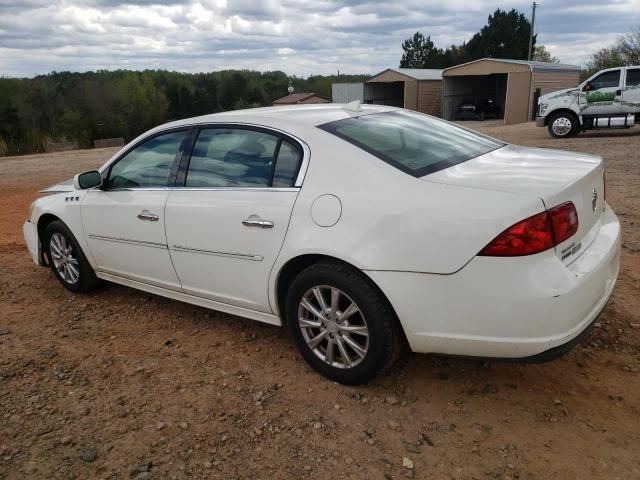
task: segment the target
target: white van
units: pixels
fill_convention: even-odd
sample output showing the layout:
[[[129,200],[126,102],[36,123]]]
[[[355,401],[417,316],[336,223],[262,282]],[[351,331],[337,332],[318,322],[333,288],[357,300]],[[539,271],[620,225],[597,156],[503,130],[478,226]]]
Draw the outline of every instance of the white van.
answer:
[[[536,125],[540,127],[548,127],[549,133],[556,138],[569,137],[590,129],[629,128],[640,121],[640,66],[629,66],[602,70],[575,88],[558,91],[539,97]]]

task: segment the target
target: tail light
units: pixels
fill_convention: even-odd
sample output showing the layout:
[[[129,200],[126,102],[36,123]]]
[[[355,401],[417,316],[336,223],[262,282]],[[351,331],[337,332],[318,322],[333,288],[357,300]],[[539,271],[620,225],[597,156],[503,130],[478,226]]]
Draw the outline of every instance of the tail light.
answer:
[[[577,232],[579,224],[578,219],[578,215],[575,207],[572,202],[566,202],[548,211],[553,228],[555,242],[554,246],[563,242],[572,236]]]
[[[554,247],[574,235],[578,229],[578,216],[574,204],[570,201],[546,211],[542,212],[519,222],[504,231],[484,248],[478,255],[483,256],[500,256],[504,257],[517,256],[524,256],[538,253]]]

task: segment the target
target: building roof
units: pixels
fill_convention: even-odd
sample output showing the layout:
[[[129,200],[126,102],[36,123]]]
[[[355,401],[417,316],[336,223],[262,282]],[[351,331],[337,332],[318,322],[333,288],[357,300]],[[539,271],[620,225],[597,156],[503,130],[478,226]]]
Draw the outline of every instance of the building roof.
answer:
[[[532,71],[546,72],[553,71],[580,71],[581,69],[579,66],[567,64],[554,63],[535,61],[518,60],[497,58],[484,58],[453,66],[446,69],[444,71],[480,62],[487,61],[516,64],[521,65],[528,65]]]
[[[430,69],[408,68],[389,68],[371,77],[367,82],[375,81],[375,78],[387,72],[395,72],[402,75],[418,80],[442,80],[442,74],[443,70],[439,69]]]
[[[309,101],[315,98],[316,96],[319,101],[316,103],[326,103],[331,101],[315,93],[294,93],[278,99],[273,102],[273,105],[289,105],[303,103],[313,103]]]

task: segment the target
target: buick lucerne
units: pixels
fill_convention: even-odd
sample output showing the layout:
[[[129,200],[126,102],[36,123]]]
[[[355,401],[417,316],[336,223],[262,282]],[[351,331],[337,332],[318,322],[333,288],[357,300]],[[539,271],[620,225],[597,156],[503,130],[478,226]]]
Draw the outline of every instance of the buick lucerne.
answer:
[[[345,384],[364,383],[409,351],[538,361],[551,358],[571,348],[596,319],[610,297],[619,270],[620,224],[605,200],[604,160],[592,155],[513,146],[433,117],[398,108],[354,103],[263,108],[209,115],[165,124],[137,137],[98,170],[77,175],[73,180],[53,187],[34,203],[23,233],[35,264],[49,266],[63,287],[78,294],[106,281],[271,324],[287,326],[303,358],[322,375]]]

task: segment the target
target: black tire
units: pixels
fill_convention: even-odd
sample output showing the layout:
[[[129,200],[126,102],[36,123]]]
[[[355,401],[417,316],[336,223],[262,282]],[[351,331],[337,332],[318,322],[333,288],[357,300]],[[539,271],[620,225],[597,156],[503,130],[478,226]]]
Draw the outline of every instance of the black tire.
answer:
[[[408,351],[406,339],[394,312],[388,301],[371,280],[358,271],[340,263],[322,262],[311,266],[300,273],[293,281],[287,294],[285,312],[287,323],[300,353],[308,364],[321,375],[343,384],[357,385],[366,383],[382,371],[390,369],[402,359]],[[343,300],[355,302],[368,328],[368,348],[363,358],[358,358],[360,363],[349,368],[339,368],[327,363],[314,352],[305,339],[298,319],[300,303],[304,295],[309,293],[313,287],[336,288],[344,294]],[[339,335],[345,341],[341,331],[327,335]],[[356,351],[348,349],[352,354]]]
[[[74,236],[67,226],[61,221],[57,220],[50,223],[45,229],[43,237],[43,247],[52,271],[60,283],[68,290],[75,293],[83,293],[91,290],[100,284],[100,280],[96,277],[95,273]],[[72,258],[76,260],[77,278],[66,271],[60,272],[56,266],[55,258],[55,251],[52,255],[52,248],[51,240],[56,234],[62,236],[66,240],[67,246],[71,248],[69,253]],[[68,278],[63,277],[67,274]]]
[[[555,138],[568,138],[576,135],[580,132],[581,128],[578,118],[574,114],[566,112],[561,112],[551,116],[548,122],[548,130],[550,135]],[[559,126],[556,122],[559,122]]]

